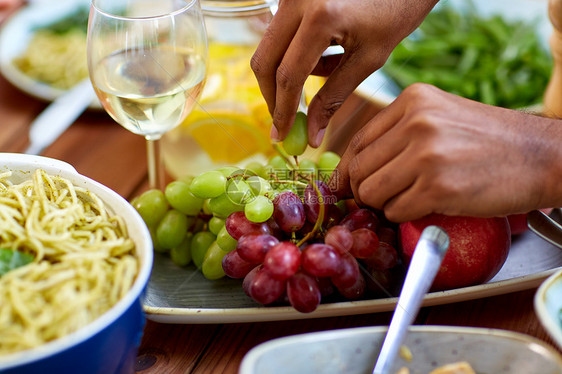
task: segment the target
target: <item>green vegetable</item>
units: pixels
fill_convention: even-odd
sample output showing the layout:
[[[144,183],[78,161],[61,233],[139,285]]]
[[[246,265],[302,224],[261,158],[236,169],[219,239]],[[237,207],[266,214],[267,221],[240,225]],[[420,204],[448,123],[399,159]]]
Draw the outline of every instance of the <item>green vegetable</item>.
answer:
[[[65,17],[49,25],[38,28],[39,29],[48,30],[54,33],[59,34],[63,34],[69,31],[77,29],[82,30],[85,34],[87,31],[88,20],[89,14],[89,9],[85,7],[82,7]]]
[[[446,91],[481,102],[508,108],[523,108],[539,103],[541,100],[552,71],[552,58],[537,36],[535,24],[521,21],[508,21],[499,16],[483,17],[477,13],[472,3],[468,2],[467,10],[463,12],[446,5],[430,13],[418,29],[408,38],[402,41],[393,52],[383,68],[386,74],[397,82],[403,88],[415,82],[423,82],[432,84]]]
[[[28,264],[35,260],[33,255],[15,250],[5,249],[0,249],[0,276],[4,275],[9,271]]]

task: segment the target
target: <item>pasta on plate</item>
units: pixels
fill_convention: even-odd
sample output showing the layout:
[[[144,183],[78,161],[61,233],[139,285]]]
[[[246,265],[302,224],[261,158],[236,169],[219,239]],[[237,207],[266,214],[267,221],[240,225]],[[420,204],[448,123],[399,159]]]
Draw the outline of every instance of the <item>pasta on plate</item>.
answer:
[[[13,64],[25,74],[34,79],[60,89],[69,89],[84,79],[88,77],[88,73],[86,59],[86,34],[81,30],[71,30],[63,34],[54,33],[48,30],[40,30],[35,33],[23,54],[14,59]]]
[[[61,177],[50,175],[39,169],[34,172],[31,180],[18,184],[9,183],[10,172],[0,173],[0,248],[32,254],[34,258],[33,262],[9,271],[0,277],[0,356],[38,346],[71,333],[94,320],[113,306],[126,294],[135,281],[139,267],[133,241],[128,236],[124,221],[118,216],[112,216],[99,197]]]

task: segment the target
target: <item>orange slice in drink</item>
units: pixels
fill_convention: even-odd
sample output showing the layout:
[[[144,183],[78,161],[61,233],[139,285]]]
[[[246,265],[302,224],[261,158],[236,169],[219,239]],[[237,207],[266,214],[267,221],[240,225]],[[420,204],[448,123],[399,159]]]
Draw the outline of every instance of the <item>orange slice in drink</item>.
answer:
[[[188,124],[186,130],[215,163],[231,163],[235,164],[256,154],[261,153],[267,156],[272,154],[273,152],[269,136],[269,129],[261,126],[256,126],[256,119],[250,115],[240,114],[233,112],[216,110],[209,114],[200,112],[195,112],[190,115],[187,120]]]

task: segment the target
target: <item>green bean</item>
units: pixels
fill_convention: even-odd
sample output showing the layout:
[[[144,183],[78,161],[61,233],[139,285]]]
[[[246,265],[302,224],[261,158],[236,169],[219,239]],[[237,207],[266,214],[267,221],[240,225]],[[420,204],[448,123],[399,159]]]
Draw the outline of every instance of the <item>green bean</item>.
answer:
[[[553,62],[549,53],[540,42],[535,32],[536,24],[520,21],[508,21],[498,15],[487,17],[478,15],[472,2],[468,2],[464,13],[445,5],[433,11],[413,34],[398,45],[392,53],[383,69],[402,89],[415,82],[423,82],[432,84],[442,89],[471,99],[509,108],[519,108],[534,105],[540,102],[551,74]]]

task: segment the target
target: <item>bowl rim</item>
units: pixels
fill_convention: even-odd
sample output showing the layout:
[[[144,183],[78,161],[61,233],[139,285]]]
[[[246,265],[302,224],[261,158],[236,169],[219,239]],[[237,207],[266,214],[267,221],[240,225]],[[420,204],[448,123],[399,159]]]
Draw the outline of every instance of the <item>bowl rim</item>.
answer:
[[[32,363],[60,353],[89,339],[109,326],[122,316],[126,310],[142,296],[148,282],[152,268],[153,260],[152,242],[149,231],[141,217],[131,204],[119,194],[108,187],[94,180],[79,173],[69,164],[63,161],[41,156],[11,153],[0,153],[0,169],[15,169],[9,164],[30,164],[34,169],[41,168],[51,174],[59,175],[64,178],[68,179],[75,185],[79,184],[96,194],[113,213],[123,216],[126,223],[128,233],[134,241],[138,257],[141,263],[137,277],[131,288],[124,297],[120,300],[110,309],[93,321],[72,333],[42,345],[22,351],[0,356],[0,371],[17,367]],[[132,230],[137,234],[134,238],[131,234]]]
[[[555,343],[557,344],[560,350],[562,350],[562,324],[553,318],[552,314],[550,314],[546,306],[546,295],[548,291],[555,283],[560,282],[562,283],[562,271],[561,269],[547,278],[538,288],[534,298],[534,308],[539,320],[541,324]]]
[[[338,338],[347,337],[355,335],[371,335],[383,333],[388,330],[388,326],[366,326],[319,331],[304,333],[277,338],[272,339],[259,344],[250,349],[243,358],[239,368],[239,374],[257,374],[255,368],[263,354],[280,347],[288,346],[296,343],[305,344],[317,341],[328,341]],[[562,356],[560,352],[547,343],[535,337],[519,332],[501,329],[478,327],[450,326],[440,325],[414,325],[409,328],[409,333],[433,333],[437,334],[448,333],[454,333],[466,335],[489,335],[494,337],[515,340],[528,345],[534,350],[542,350],[557,363],[562,369]]]

